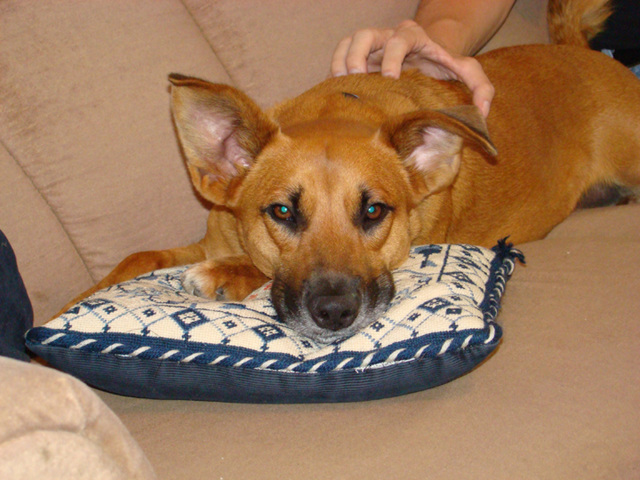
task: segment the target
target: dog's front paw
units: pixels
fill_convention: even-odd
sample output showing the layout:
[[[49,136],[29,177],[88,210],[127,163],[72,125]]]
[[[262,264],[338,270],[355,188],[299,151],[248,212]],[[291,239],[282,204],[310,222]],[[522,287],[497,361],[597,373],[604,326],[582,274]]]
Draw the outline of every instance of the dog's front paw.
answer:
[[[238,301],[244,299],[252,292],[266,283],[269,279],[256,268],[247,257],[228,257],[218,260],[207,260],[197,264],[185,271],[182,276],[182,285],[187,292],[193,295],[210,298],[220,301]]]
[[[182,274],[181,281],[183,287],[189,294],[201,297],[206,297],[218,300],[223,300],[222,296],[223,292],[223,288],[214,289],[208,271],[210,270],[204,265],[208,262],[202,262],[188,269]]]

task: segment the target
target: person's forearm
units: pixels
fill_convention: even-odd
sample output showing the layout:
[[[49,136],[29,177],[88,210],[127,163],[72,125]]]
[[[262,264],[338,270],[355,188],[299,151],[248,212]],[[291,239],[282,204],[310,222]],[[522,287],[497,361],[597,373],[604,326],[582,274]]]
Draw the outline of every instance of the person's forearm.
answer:
[[[422,26],[430,38],[451,52],[462,55],[472,55],[478,52],[491,38],[503,23],[516,0],[422,0],[416,14],[415,21]]]

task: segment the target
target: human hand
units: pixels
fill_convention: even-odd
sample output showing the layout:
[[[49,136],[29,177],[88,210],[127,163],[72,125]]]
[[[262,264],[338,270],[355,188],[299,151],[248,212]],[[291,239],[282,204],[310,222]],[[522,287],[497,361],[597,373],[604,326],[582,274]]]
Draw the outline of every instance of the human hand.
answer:
[[[402,68],[416,68],[431,77],[444,80],[458,80],[464,83],[472,92],[474,104],[480,109],[484,116],[488,116],[494,93],[494,88],[478,61],[472,57],[453,55],[428,37],[423,28],[414,21],[406,20],[394,29],[371,29],[359,30],[352,36],[344,38],[335,49],[331,64],[331,72],[333,76],[380,71],[383,75],[398,79]]]

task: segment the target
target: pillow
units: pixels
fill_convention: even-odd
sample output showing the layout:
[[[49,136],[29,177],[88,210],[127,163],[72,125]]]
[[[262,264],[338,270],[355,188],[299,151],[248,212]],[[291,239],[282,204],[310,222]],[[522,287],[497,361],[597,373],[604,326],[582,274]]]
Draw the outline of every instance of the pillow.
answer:
[[[181,287],[180,276],[186,266],[159,270],[97,292],[47,324],[30,330],[26,336],[27,347],[52,365],[77,377],[95,387],[119,394],[150,398],[272,403],[361,401],[400,395],[437,386],[469,372],[495,350],[503,332],[495,320],[506,283],[513,270],[516,258],[523,260],[522,254],[503,241],[491,250],[470,245],[432,245],[413,247],[408,261],[394,273],[397,293],[386,313],[367,327],[344,340],[327,345],[319,344],[297,333],[279,321],[269,298],[269,284],[240,302],[218,302],[190,295]]]

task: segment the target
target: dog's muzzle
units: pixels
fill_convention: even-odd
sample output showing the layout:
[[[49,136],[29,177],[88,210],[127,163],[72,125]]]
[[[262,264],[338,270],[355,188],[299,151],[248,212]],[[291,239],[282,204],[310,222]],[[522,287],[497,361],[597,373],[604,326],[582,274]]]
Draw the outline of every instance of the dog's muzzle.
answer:
[[[299,290],[289,287],[286,281],[276,274],[272,289],[272,300],[280,319],[301,334],[322,343],[328,343],[344,339],[369,325],[383,314],[393,297],[395,289],[391,274],[387,271],[372,280],[366,281],[359,277],[338,272],[321,270],[313,272],[311,276],[303,282]]]
[[[304,303],[314,322],[321,328],[333,331],[337,331],[348,327],[353,324],[358,315],[362,301],[361,279],[349,277],[339,274],[325,274],[323,275],[314,275],[310,281],[305,293]]]

